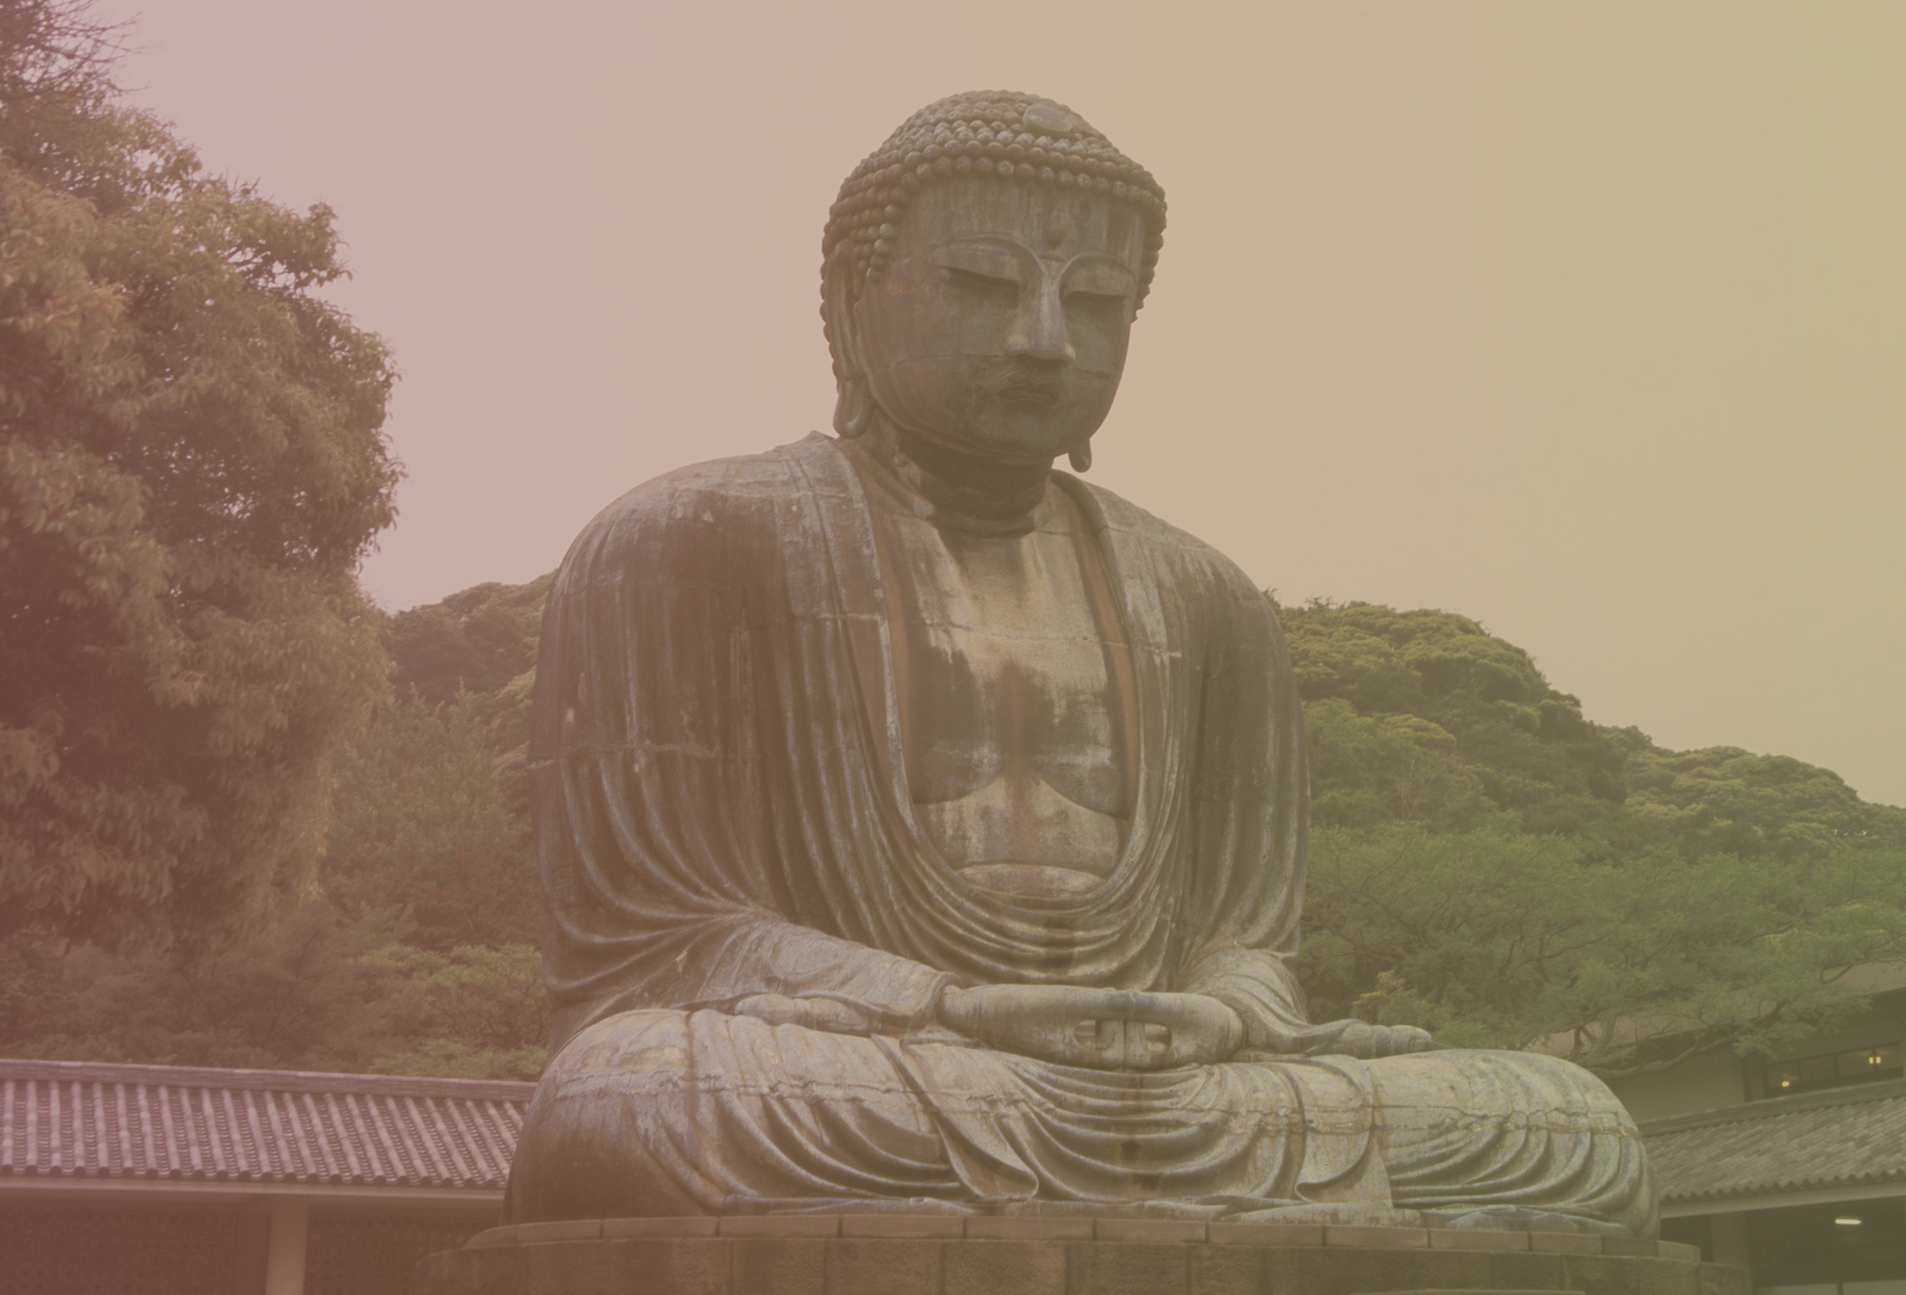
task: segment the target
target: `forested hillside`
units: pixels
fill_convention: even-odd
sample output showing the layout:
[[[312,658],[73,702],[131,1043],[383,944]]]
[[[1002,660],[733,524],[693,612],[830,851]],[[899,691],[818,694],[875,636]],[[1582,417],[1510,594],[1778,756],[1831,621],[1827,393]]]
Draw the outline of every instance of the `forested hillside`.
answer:
[[[1552,688],[1527,653],[1456,614],[1320,603],[1280,609],[1305,704],[1312,756],[1314,845],[1302,969],[1316,1019],[1349,1014],[1427,1025],[1451,1043],[1518,1047],[1547,1039],[1608,1074],[1666,1063],[1687,1047],[1722,1040],[1763,1051],[1844,1011],[1852,999],[1836,977],[1850,963],[1906,956],[1906,811],[1866,803],[1827,769],[1729,748],[1668,752],[1640,732],[1588,722],[1577,699]],[[540,1065],[543,1018],[534,947],[538,909],[525,780],[528,706],[546,577],[523,586],[484,585],[390,618],[384,627],[398,695],[335,765],[338,810],[323,865],[322,897],[267,941],[194,964],[180,954],[136,960],[29,934],[0,945],[0,1054],[530,1078]]]
[[[1728,747],[1679,752],[1659,748],[1642,731],[1587,722],[1578,699],[1551,688],[1526,652],[1451,613],[1322,603],[1281,611],[1305,706],[1312,763],[1313,831],[1302,972],[1314,1018],[1348,1015],[1423,1024],[1451,1043],[1516,1047],[1544,1038],[1608,1075],[1669,1063],[1687,1049],[1723,1041],[1762,1052],[1831,1021],[1855,1001],[1839,980],[1846,967],[1906,952],[1906,810],[1866,803],[1828,769]]]

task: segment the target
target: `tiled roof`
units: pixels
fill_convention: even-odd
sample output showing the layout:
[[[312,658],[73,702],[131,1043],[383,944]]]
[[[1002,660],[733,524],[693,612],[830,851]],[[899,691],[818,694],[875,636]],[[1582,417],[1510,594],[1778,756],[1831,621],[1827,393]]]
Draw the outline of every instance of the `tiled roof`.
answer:
[[[0,1184],[28,1179],[169,1180],[206,1183],[502,1190],[532,1084],[463,1080],[0,1059]]]
[[[1640,1126],[1664,1203],[1867,1185],[1906,1179],[1906,1079],[1767,1100],[1648,1122]]]

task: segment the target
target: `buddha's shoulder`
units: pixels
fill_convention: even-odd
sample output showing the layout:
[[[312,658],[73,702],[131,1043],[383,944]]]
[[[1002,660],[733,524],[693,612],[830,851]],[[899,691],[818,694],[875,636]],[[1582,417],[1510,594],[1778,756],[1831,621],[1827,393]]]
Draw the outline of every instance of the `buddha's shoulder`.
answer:
[[[643,482],[603,509],[576,536],[557,575],[556,592],[566,594],[611,583],[669,581],[708,584],[746,583],[758,579],[781,560],[779,554],[810,531],[817,478],[825,488],[845,465],[830,439],[817,434],[761,453],[690,464]]]
[[[778,512],[816,490],[816,478],[826,478],[846,468],[830,438],[815,433],[794,443],[759,453],[700,462],[678,468],[636,485],[597,514],[577,536],[576,549],[615,547],[633,542],[650,542],[675,533],[691,534],[715,528],[732,535],[755,526],[773,530]]]
[[[668,520],[695,504],[711,507],[750,509],[765,500],[782,499],[807,489],[816,462],[838,457],[830,439],[814,433],[800,441],[755,454],[710,460],[686,465],[640,483],[599,513],[592,527],[637,520]]]
[[[1122,544],[1141,547],[1184,572],[1203,573],[1211,583],[1255,599],[1262,596],[1256,585],[1235,561],[1209,543],[1103,487],[1079,479],[1078,484],[1087,491],[1107,530]]]

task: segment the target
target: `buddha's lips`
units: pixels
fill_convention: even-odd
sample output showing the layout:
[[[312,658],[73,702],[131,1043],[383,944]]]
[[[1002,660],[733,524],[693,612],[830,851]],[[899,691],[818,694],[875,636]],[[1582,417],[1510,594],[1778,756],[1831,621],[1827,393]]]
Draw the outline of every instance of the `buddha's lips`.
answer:
[[[1030,373],[1020,367],[1007,365],[985,370],[979,374],[977,384],[983,396],[1004,402],[1048,408],[1055,408],[1064,401],[1068,387],[1062,373]]]

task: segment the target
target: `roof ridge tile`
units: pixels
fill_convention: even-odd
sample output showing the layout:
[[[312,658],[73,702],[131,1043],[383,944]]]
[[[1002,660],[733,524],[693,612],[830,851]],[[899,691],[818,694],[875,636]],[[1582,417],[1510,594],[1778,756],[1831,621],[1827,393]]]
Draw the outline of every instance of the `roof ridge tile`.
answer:
[[[420,1076],[254,1069],[227,1069],[0,1057],[0,1080],[55,1081],[85,1080],[161,1084],[173,1086],[288,1091],[351,1092],[367,1095],[480,1096],[507,1101],[527,1101],[535,1086],[532,1082]]]

